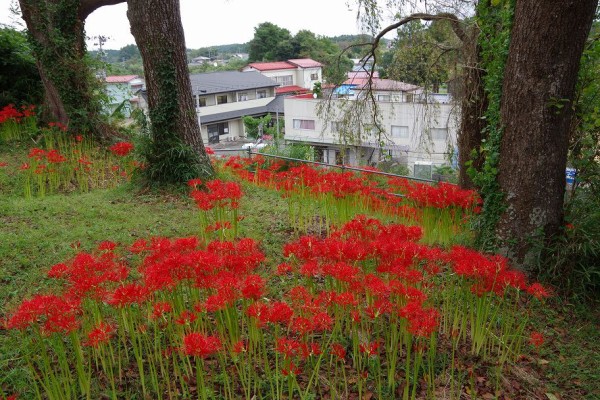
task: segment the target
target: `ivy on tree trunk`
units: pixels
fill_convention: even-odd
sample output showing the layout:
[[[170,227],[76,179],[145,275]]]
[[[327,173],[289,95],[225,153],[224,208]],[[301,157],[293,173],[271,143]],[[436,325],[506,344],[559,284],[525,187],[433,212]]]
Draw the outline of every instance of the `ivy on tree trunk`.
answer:
[[[84,29],[84,19],[93,11],[101,6],[123,2],[125,0],[19,0],[22,16],[27,25],[29,41],[31,42],[38,69],[44,86],[46,107],[51,118],[69,127],[71,132],[98,132],[102,126],[99,119],[101,105],[93,93],[95,80],[85,60],[86,51]]]
[[[209,176],[214,174],[211,164],[203,145],[200,128],[193,101],[187,61],[185,41],[180,15],[179,0],[129,0],[127,13],[132,32],[143,59],[151,125],[151,142],[146,155],[149,163],[149,178],[167,183],[192,178],[194,174]],[[186,169],[185,163],[195,164]]]
[[[569,129],[572,116],[572,104],[579,65],[585,41],[589,33],[598,0],[546,0],[541,2],[517,0],[508,58],[506,64],[502,91],[501,112],[503,131],[500,148],[498,171],[498,182],[507,206],[497,226],[497,233],[504,246],[517,262],[526,262],[553,237],[559,234],[563,221],[563,208],[565,189],[565,171],[567,158]]]

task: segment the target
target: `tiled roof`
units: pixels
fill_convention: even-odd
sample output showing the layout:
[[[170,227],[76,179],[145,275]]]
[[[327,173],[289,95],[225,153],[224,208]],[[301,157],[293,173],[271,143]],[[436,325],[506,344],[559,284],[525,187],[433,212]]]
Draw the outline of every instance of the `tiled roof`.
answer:
[[[302,68],[312,68],[321,67],[324,65],[319,62],[309,58],[304,58],[302,59],[291,59],[287,61],[290,63],[296,65]]]
[[[105,82],[108,83],[127,83],[134,79],[138,78],[138,75],[124,75],[122,76],[108,76],[105,78]]]
[[[193,94],[211,94],[259,88],[274,87],[279,85],[275,81],[255,71],[244,72],[236,71],[221,71],[208,73],[194,74],[190,75]]]
[[[289,63],[285,61],[280,61],[278,62],[257,62],[248,64],[248,67],[251,67],[259,71],[266,71],[284,69],[294,69],[298,67]]]
[[[279,87],[275,89],[276,94],[297,93],[305,93],[309,91],[308,89],[298,86],[292,85],[294,86],[287,86]]]
[[[259,116],[268,113],[283,113],[283,97],[275,97],[273,100],[264,106],[257,107],[212,114],[200,117],[201,124],[203,125],[211,123],[226,121],[240,118],[244,116]]]

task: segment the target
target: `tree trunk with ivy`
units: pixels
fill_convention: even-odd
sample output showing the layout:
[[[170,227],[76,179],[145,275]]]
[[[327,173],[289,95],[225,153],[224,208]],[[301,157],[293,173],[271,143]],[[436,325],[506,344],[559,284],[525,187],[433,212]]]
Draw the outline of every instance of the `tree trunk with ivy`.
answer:
[[[519,262],[529,261],[529,257],[536,256],[534,250],[542,248],[554,236],[560,233],[563,222],[563,202],[565,191],[565,174],[568,146],[569,127],[572,116],[572,104],[579,65],[585,41],[589,33],[598,0],[546,0],[542,2],[517,0],[508,59],[506,64],[502,91],[501,116],[504,129],[501,141],[498,180],[507,207],[497,226],[497,233],[508,252]]]
[[[203,145],[200,128],[193,100],[188,68],[184,34],[181,22],[179,0],[128,0],[128,17],[132,32],[142,56],[148,97],[152,139],[146,154],[149,164],[149,179],[165,182],[174,182],[192,178],[193,170],[185,170],[185,162],[195,164],[189,167],[196,167],[196,174],[203,176],[210,176],[214,174],[211,164]]]
[[[94,87],[97,83],[84,59],[86,52],[84,29],[84,20],[92,12],[101,6],[120,3],[125,0],[19,0],[22,16],[26,23],[36,62],[44,86],[46,107],[51,118],[69,127],[70,132],[92,132],[97,133],[101,126],[99,119],[101,105],[93,93]]]
[[[485,73],[481,66],[481,49],[478,38],[480,32],[478,26],[473,26],[465,35],[463,42],[464,72],[462,77],[461,116],[459,133],[457,138],[459,166],[459,185],[467,190],[476,188],[468,172],[470,168],[479,171],[483,164],[483,156],[480,152],[473,158],[472,150],[479,150],[482,142],[484,129],[487,122],[482,118],[488,106],[487,97],[485,93],[483,80]]]

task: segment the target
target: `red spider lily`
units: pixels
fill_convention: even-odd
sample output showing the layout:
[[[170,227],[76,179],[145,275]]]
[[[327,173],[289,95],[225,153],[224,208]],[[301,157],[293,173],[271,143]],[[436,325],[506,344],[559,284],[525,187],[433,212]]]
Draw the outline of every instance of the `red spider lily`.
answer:
[[[0,162],[0,167],[7,167],[9,164],[6,162]]]
[[[427,309],[422,308],[421,304],[417,302],[410,302],[400,310],[399,315],[409,321],[408,331],[412,334],[421,337],[430,337],[437,328],[439,323],[439,312],[435,309],[431,308]]]
[[[374,357],[378,355],[378,350],[381,344],[377,341],[372,342],[362,343],[359,346],[360,352],[364,353],[369,357]]]
[[[234,344],[233,349],[232,348],[233,353],[238,354],[247,352],[247,343],[242,340],[240,340]]]
[[[0,124],[5,122],[9,120],[13,120],[17,122],[19,122],[23,114],[16,109],[14,105],[15,104],[9,104],[3,108],[0,112]]]
[[[221,208],[237,208],[239,204],[238,203],[242,195],[242,193],[240,185],[234,182],[226,182],[217,179],[205,183],[207,191],[203,191],[194,189],[190,194],[200,209],[206,211],[210,210],[216,207]]]
[[[28,158],[33,158],[37,161],[40,161],[46,157],[46,150],[45,150],[38,148],[31,148],[28,154]]]
[[[211,147],[205,146],[205,151],[207,155],[214,155],[215,153],[215,152]]]
[[[175,323],[179,325],[188,325],[195,321],[197,317],[194,313],[188,310],[184,310],[179,316],[179,317],[175,319]]]
[[[16,329],[23,330],[32,325],[38,325],[44,333],[49,334],[54,332],[67,333],[74,331],[79,328],[79,322],[77,318],[81,310],[79,301],[54,295],[39,295],[28,300],[24,301],[8,320],[7,325],[7,329]]]
[[[248,275],[245,279],[242,285],[241,291],[244,298],[256,300],[263,296],[265,284],[264,280],[261,276],[257,275]]]
[[[314,324],[311,319],[301,316],[297,316],[293,318],[290,328],[292,331],[297,333],[300,335],[305,335],[315,330]]]
[[[51,122],[47,124],[49,128],[56,128],[61,131],[65,132],[67,131],[67,127],[63,124],[59,122]]]
[[[538,284],[537,282],[532,284],[526,288],[527,293],[535,297],[539,300],[550,297],[551,296],[551,292],[550,290],[539,283]]]
[[[28,163],[24,163],[18,168],[21,170],[28,170],[30,169],[30,165]]]
[[[332,343],[331,346],[331,354],[338,358],[340,360],[344,362],[345,362],[346,352],[346,350],[341,344],[337,343]]]
[[[281,372],[283,376],[296,376],[300,374],[301,372],[301,370],[292,362],[291,361],[289,367],[285,368],[282,368]]]
[[[118,156],[127,156],[134,148],[133,144],[129,142],[119,142],[109,147],[109,150],[114,154]]]
[[[113,327],[109,324],[103,322],[99,322],[88,334],[87,339],[83,344],[92,347],[98,347],[102,344],[107,343],[110,339],[114,331]]]
[[[293,316],[293,310],[287,303],[283,302],[274,302],[271,306],[269,310],[268,317],[268,322],[275,323],[281,323],[285,325],[289,324]]]
[[[545,339],[542,333],[534,331],[535,332],[531,332],[529,339],[530,343],[537,348],[541,347],[544,343]]]
[[[312,321],[312,326],[315,331],[328,331],[332,329],[333,323],[333,318],[325,312],[319,312],[313,316]]]
[[[111,241],[102,241],[98,246],[98,250],[103,251],[112,251],[116,248],[117,244]]]
[[[48,150],[46,154],[46,158],[49,163],[55,164],[62,163],[67,161],[67,158],[59,153],[57,150],[53,149],[49,150]]]
[[[285,358],[291,358],[300,354],[301,348],[301,343],[295,340],[282,337],[280,337],[276,343],[275,349],[278,353],[283,354]]]
[[[113,292],[108,304],[118,307],[123,307],[132,304],[140,304],[146,301],[150,293],[146,287],[133,283],[119,287]]]
[[[292,272],[293,268],[290,264],[286,263],[282,263],[277,266],[277,275],[284,275]]]
[[[68,294],[75,298],[82,298],[90,294],[100,298],[104,298],[103,290],[109,282],[121,282],[125,280],[129,273],[128,268],[124,265],[115,261],[114,256],[111,252],[107,252],[98,257],[86,253],[79,253],[71,260],[67,263],[62,263],[54,265],[48,273],[49,277],[67,280]]]
[[[207,336],[200,333],[191,333],[183,337],[183,351],[185,355],[196,357],[206,358],[222,350],[222,344],[219,338],[215,336]]]
[[[194,178],[196,179],[190,179],[187,183],[188,186],[194,188],[195,188],[202,185],[202,180],[198,178]]]
[[[151,316],[152,319],[156,319],[161,317],[166,314],[170,313],[172,311],[172,307],[170,303],[168,302],[158,302],[153,305],[153,312]]]

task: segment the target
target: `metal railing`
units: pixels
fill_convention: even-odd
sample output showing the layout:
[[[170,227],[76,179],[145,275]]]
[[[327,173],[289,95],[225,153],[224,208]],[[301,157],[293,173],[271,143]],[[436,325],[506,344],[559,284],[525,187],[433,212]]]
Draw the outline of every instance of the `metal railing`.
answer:
[[[256,155],[289,161],[294,162],[304,163],[331,168],[341,169],[342,171],[347,170],[392,177],[402,178],[415,181],[430,183],[438,183],[443,180],[435,180],[395,174],[382,171],[377,171],[344,165],[331,164],[322,162],[306,160],[283,156],[267,154],[254,151],[251,147],[247,149],[212,149],[216,152],[228,152],[245,153],[250,159],[254,155]]]

